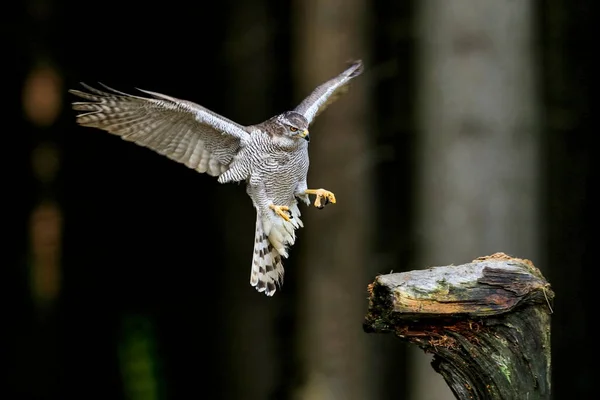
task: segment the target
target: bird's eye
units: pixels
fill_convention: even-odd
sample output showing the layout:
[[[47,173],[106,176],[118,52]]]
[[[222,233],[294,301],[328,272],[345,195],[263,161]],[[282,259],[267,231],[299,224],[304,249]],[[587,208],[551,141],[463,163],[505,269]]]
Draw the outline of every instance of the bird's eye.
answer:
[[[298,129],[294,127],[290,127],[290,131],[294,132],[298,131]]]

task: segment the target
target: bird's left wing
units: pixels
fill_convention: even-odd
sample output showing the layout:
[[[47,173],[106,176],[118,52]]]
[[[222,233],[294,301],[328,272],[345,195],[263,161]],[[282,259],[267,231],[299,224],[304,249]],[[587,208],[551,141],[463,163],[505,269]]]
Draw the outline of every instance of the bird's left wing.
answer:
[[[109,92],[102,91],[81,83],[90,93],[77,90],[69,90],[69,92],[87,100],[83,102],[74,102],[72,106],[74,110],[86,112],[77,116],[76,122],[83,126],[98,128],[119,136],[123,139],[151,149],[200,172],[206,172],[214,177],[225,171],[242,144],[250,135],[245,127],[219,115],[195,103],[144,90],[137,89],[154,97],[150,98],[131,95],[110,88],[102,84]]]
[[[310,124],[317,115],[324,111],[327,106],[335,101],[342,94],[348,90],[348,82],[363,72],[363,62],[359,60],[352,63],[344,72],[320,85],[306,98],[296,107],[294,111],[304,116]]]

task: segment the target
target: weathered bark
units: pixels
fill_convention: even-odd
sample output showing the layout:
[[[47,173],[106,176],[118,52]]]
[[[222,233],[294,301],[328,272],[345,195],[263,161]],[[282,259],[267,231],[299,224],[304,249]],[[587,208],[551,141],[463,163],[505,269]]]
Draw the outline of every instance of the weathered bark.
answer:
[[[458,399],[550,399],[550,325],[551,303],[555,295],[541,273],[530,261],[510,257],[501,252],[490,256],[478,258],[471,263],[457,266],[446,266],[378,276],[370,287],[369,310],[363,327],[368,332],[393,332],[401,339],[417,345],[426,352],[434,354],[432,366],[445,380]]]
[[[416,159],[415,217],[416,265],[437,265],[448,259],[466,261],[479,254],[489,254],[500,249],[510,254],[526,254],[539,261],[540,215],[540,187],[538,109],[535,78],[536,56],[535,47],[534,10],[533,1],[425,0],[417,2],[417,123],[418,127]],[[441,399],[451,397],[442,381],[430,372],[427,359],[421,354],[415,354],[415,362],[410,368],[413,385],[411,400]]]

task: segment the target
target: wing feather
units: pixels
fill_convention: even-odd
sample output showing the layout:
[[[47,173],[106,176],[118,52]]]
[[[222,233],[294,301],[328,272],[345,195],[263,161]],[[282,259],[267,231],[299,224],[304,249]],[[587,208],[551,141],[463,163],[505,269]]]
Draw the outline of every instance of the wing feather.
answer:
[[[303,115],[310,124],[316,116],[323,112],[326,108],[348,90],[348,82],[363,72],[363,62],[360,60],[354,62],[343,72],[337,76],[327,81],[314,89],[312,93],[297,106],[294,111]]]
[[[77,123],[83,126],[98,128],[155,151],[200,172],[206,172],[211,175],[216,176],[223,172],[249,137],[248,129],[197,104],[158,93],[137,89],[153,98],[132,95],[113,89],[100,83],[107,91],[103,91],[82,83],[80,84],[88,91],[69,90],[69,92],[88,101],[73,102],[72,109],[83,112],[77,116]]]

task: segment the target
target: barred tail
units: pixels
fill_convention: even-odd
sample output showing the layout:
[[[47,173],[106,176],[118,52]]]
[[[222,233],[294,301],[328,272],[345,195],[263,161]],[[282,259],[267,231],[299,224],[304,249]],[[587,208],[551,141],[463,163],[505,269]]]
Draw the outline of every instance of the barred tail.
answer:
[[[254,250],[250,282],[259,292],[263,292],[268,296],[273,296],[278,288],[283,285],[284,271],[282,261],[282,257],[288,257],[287,248],[295,243],[295,230],[303,226],[297,204],[293,204],[290,208],[292,218],[289,222],[280,217],[273,214],[261,215],[260,210],[257,215]]]

